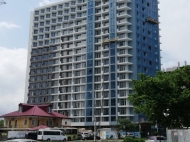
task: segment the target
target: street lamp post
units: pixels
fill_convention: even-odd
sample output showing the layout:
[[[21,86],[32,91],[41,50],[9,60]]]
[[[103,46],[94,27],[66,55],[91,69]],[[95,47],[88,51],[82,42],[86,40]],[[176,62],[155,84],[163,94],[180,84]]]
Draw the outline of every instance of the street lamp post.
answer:
[[[99,88],[95,90],[94,88],[94,141],[95,142],[96,140],[96,119],[95,115],[96,107],[96,98],[95,100],[96,96],[96,92],[95,91],[97,90],[101,90],[102,87]]]

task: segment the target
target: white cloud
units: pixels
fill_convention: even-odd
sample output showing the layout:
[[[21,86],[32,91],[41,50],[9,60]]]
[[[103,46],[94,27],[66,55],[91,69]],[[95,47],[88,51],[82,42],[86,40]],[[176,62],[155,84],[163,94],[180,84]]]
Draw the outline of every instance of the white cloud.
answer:
[[[20,28],[22,27],[11,22],[0,22],[0,30],[3,29],[11,29]]]
[[[40,7],[43,6],[56,2],[60,1],[62,0],[41,0],[41,2],[39,2],[39,5]]]
[[[1,56],[0,65],[0,115],[4,114],[17,110],[18,104],[24,102],[24,98],[25,80],[26,69],[27,57],[27,49],[22,48],[8,49],[10,48],[1,47],[0,45],[0,58]]]
[[[162,68],[177,66],[177,62],[180,62],[181,65],[184,65],[184,60],[185,62],[186,60],[189,65],[190,59],[190,55],[189,57],[190,50],[189,46],[190,46],[189,42],[190,32],[190,25],[189,27],[190,20],[189,15],[190,11],[189,6],[190,8],[190,1],[188,0],[182,0],[179,2],[175,2],[172,0],[161,0],[159,5],[160,9],[159,14],[161,15],[160,20],[161,24],[160,25],[161,32],[160,30],[161,40],[161,50],[162,48],[161,56],[163,57],[161,60],[163,65]]]

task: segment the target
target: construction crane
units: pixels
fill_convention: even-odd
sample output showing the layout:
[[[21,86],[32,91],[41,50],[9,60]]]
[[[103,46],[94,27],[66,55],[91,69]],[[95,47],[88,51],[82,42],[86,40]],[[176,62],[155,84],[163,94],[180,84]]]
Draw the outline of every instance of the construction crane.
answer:
[[[3,0],[0,0],[0,5],[5,4],[7,3]]]

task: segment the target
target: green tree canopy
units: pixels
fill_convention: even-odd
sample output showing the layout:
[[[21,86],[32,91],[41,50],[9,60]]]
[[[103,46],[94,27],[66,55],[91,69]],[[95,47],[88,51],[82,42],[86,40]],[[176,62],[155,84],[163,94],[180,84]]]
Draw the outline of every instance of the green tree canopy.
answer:
[[[155,77],[147,76],[143,74],[139,75],[140,79],[138,80],[134,80],[132,81],[134,92],[133,94],[129,95],[129,99],[130,101],[134,106],[135,112],[144,114],[147,116],[148,120],[154,122],[158,121],[163,126],[170,128],[179,128],[186,127],[190,126],[190,70],[190,66],[184,66],[186,67],[179,68],[172,72],[166,72],[166,73],[161,71],[156,73]]]
[[[119,119],[117,122],[117,123],[116,127],[120,130],[122,130],[126,132],[133,131],[135,129],[136,125],[136,124],[132,122],[128,119]]]

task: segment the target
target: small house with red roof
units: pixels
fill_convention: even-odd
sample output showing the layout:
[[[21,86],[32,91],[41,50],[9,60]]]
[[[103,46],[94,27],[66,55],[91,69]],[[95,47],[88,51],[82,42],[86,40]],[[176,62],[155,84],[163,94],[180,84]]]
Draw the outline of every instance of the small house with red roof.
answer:
[[[52,109],[52,105],[50,104],[40,105],[36,105],[20,103],[18,106],[18,110],[4,115],[0,116],[0,118],[4,118],[4,128],[19,129],[29,129],[37,126],[44,125],[48,126],[49,127],[58,127],[69,126],[71,123],[71,119],[68,117],[53,111]]]

